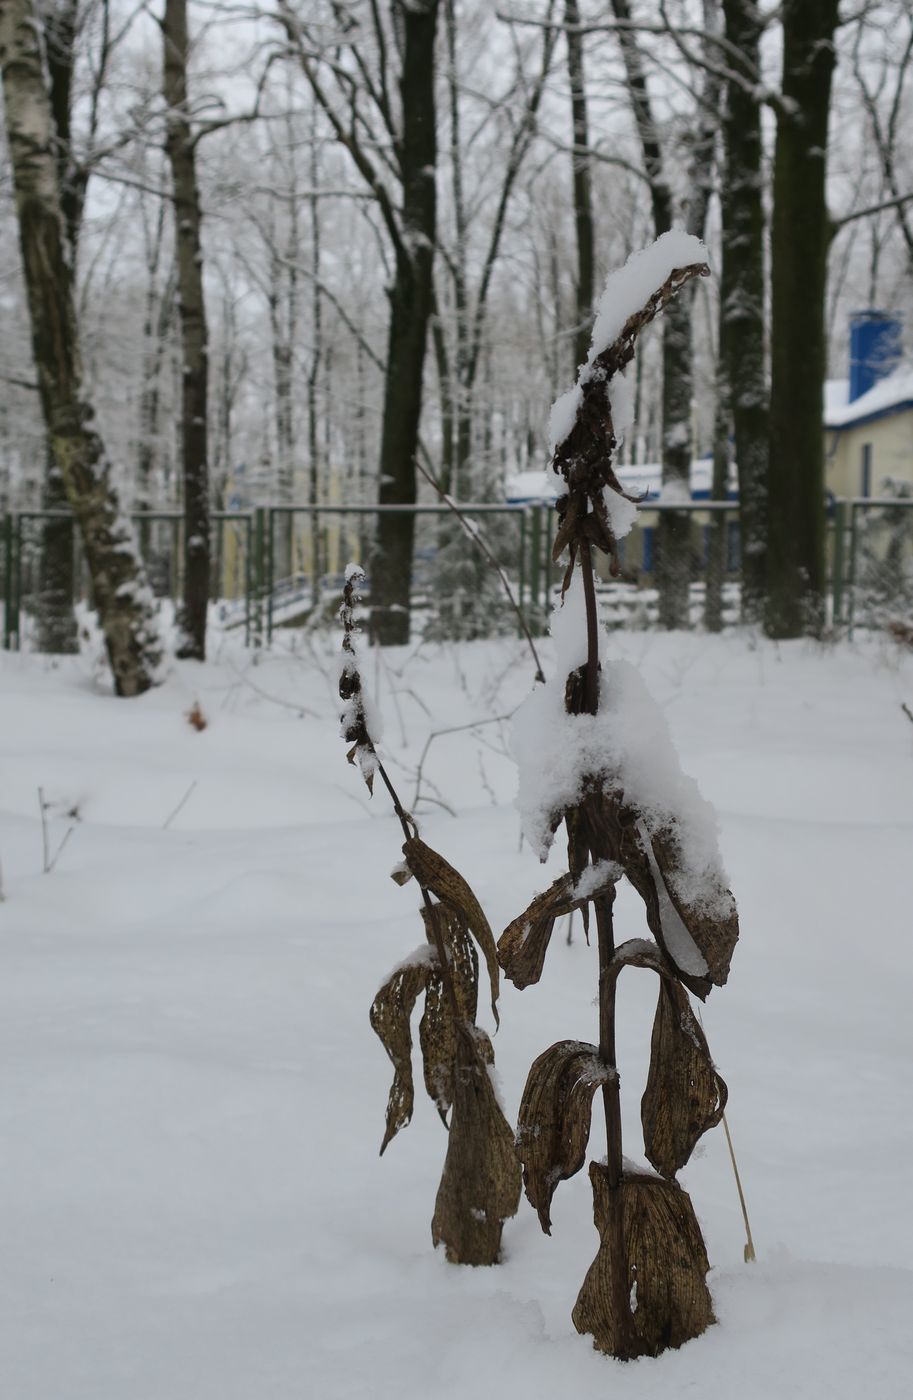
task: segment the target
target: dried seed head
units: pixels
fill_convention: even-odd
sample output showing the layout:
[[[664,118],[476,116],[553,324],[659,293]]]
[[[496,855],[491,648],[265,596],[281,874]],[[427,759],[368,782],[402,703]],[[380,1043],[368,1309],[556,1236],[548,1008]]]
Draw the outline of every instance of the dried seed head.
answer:
[[[369,791],[373,794],[373,784],[377,766],[377,757],[374,741],[368,729],[361,678],[358,666],[357,643],[360,627],[357,617],[357,608],[361,601],[359,588],[365,577],[363,569],[351,563],[347,568],[342,604],[339,614],[343,627],[343,661],[340,674],[339,693],[345,705],[339,721],[342,737],[353,746],[347,754],[348,762],[358,765]]]
[[[609,395],[610,382],[633,360],[637,336],[669,303],[687,282],[696,277],[709,275],[709,266],[698,263],[674,269],[641,309],[629,317],[617,338],[596,356],[580,375],[577,414],[570,432],[556,445],[551,468],[567,482],[567,492],[557,501],[558,526],[552,551],[556,563],[567,549],[570,563],[562,585],[562,595],[568,586],[579,546],[583,540],[610,556],[613,577],[621,572],[617,540],[605,491],[631,503],[640,499],[625,492],[611,464],[617,443]]]

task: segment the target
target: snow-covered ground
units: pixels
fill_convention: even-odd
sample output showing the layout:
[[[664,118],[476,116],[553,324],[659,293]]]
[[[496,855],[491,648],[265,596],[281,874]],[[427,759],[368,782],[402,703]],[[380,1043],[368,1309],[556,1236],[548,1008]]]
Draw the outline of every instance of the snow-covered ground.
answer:
[[[406,1400],[700,1396],[702,1400],[901,1400],[913,1377],[913,1016],[913,723],[913,658],[879,642],[829,648],[640,633],[612,636],[610,650],[636,663],[665,712],[684,765],[718,809],[723,857],[740,904],[742,932],[728,987],[713,992],[703,1014],[711,1048],[731,1090],[729,1117],[750,1208],[759,1262],[746,1266],[738,1202],[721,1129],[707,1136],[683,1176],[707,1236],[718,1325],[680,1352],[623,1366],[596,1354],[569,1315],[597,1242],[585,1172],[558,1189],[549,1239],[525,1201],[505,1232],[505,1263],[488,1271],[453,1268],[431,1250],[430,1217],[446,1143],[432,1104],[418,1095],[414,1122],[378,1160],[391,1067],[368,1025],[367,1007],[384,974],[422,939],[416,893],[389,880],[401,843],[382,790],[370,801],[337,736],[329,652],[284,638],[256,664],[230,640],[205,667],[181,665],[162,689],[129,703],[102,694],[87,663],[3,655],[0,668],[0,1213],[0,1393],[11,1400]],[[425,754],[419,809],[425,836],[470,878],[497,931],[560,870],[560,842],[545,871],[519,843],[505,724],[436,737]],[[430,731],[509,713],[530,687],[530,664],[513,641],[392,654],[369,668],[386,720],[386,748],[408,804]],[[576,930],[572,946],[556,936],[538,987],[503,990],[496,1062],[511,1118],[531,1059],[556,1038],[595,1038],[595,957]],[[621,980],[619,1047],[628,1155],[635,1157],[656,979],[632,971]],[[44,874],[38,786],[50,805],[50,856],[74,827],[51,873]],[[645,932],[636,898],[623,897],[618,920],[623,937]],[[184,716],[197,700],[209,724],[197,733]],[[591,1155],[605,1151],[596,1123]]]

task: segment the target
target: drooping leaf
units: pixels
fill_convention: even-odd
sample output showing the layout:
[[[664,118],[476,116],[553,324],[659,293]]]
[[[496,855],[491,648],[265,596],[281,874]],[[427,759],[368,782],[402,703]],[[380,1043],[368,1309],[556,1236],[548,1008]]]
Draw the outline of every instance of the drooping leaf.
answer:
[[[496,1005],[499,993],[499,971],[494,937],[487,919],[476,897],[465,879],[438,853],[416,836],[405,841],[402,849],[408,867],[420,884],[431,891],[442,904],[450,905],[457,911],[475,939],[486,962],[490,982],[492,1010],[497,1024],[499,1019]]]
[[[443,1120],[453,1100],[453,1077],[457,1046],[456,1024],[449,994],[436,964],[428,983],[424,1011],[419,1026],[426,1089]],[[444,946],[460,1017],[470,1025],[474,1024],[477,1008],[478,978],[478,958],[474,944],[457,910],[446,904],[435,904],[433,911],[422,910],[429,941],[434,942],[433,918]]]
[[[709,1266],[704,1242],[689,1196],[677,1183],[644,1173],[626,1172],[613,1191],[606,1167],[591,1162],[590,1174],[594,1195],[594,1220],[600,1235],[600,1248],[585,1278],[572,1315],[577,1331],[592,1335],[595,1348],[620,1359],[658,1354],[667,1348],[675,1348],[702,1334],[714,1319],[706,1277]]]
[[[674,832],[666,831],[652,836],[652,852],[664,883],[666,892],[675,912],[697,947],[707,967],[707,975],[713,984],[721,986],[727,981],[732,955],[739,936],[738,912],[733,894],[718,880],[704,893],[701,903],[690,902],[682,897],[677,873],[681,868],[681,856],[679,844]],[[670,954],[678,960],[670,946]]]
[[[380,1150],[381,1156],[397,1132],[410,1122],[414,1106],[414,1090],[411,1058],[412,1042],[410,1020],[417,998],[426,987],[434,968],[434,953],[430,947],[424,947],[394,971],[376,995],[370,1010],[370,1025],[381,1040],[394,1067],[394,1077],[389,1096],[386,1114],[386,1129]]]
[[[550,1233],[550,1204],[558,1184],[574,1175],[583,1166],[590,1129],[592,1102],[596,1089],[615,1076],[616,1070],[601,1060],[596,1046],[578,1041],[557,1042],[537,1058],[530,1068],[519,1111],[517,1135],[517,1151],[523,1166],[523,1182],[527,1197],[536,1210],[544,1233]]]
[[[536,896],[526,910],[509,924],[498,941],[498,959],[505,974],[519,990],[539,981],[556,920],[578,909],[587,909],[589,901],[612,890],[620,872],[607,867],[604,880],[595,879],[587,885],[585,894],[577,894],[578,880],[572,873],[562,876],[545,891]]]
[[[646,1158],[664,1176],[671,1178],[688,1161],[699,1138],[721,1120],[728,1094],[725,1083],[715,1070],[704,1033],[691,1008],[687,992],[677,981],[664,977],[661,982],[652,1035],[650,1070],[641,1106]]]
[[[516,1213],[520,1194],[520,1169],[510,1128],[496,1098],[488,1070],[491,1054],[490,1042],[484,1033],[462,1023],[458,1030],[453,1105],[444,1170],[439,1187],[432,1224],[432,1235],[435,1246],[443,1242],[449,1262],[476,1265],[490,1265],[498,1262],[503,1221]]]

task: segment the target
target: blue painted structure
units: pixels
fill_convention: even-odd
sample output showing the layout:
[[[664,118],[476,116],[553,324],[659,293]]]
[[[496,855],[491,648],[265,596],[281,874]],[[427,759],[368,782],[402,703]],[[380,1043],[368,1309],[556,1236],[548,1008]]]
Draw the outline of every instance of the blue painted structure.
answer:
[[[867,310],[850,314],[850,376],[849,403],[853,402],[896,368],[902,356],[902,323],[898,317],[881,310]]]

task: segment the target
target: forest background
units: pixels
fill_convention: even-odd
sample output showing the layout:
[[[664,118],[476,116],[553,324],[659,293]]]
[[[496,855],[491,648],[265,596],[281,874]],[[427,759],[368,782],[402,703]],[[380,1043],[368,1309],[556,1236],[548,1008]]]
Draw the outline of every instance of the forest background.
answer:
[[[908,313],[913,292],[913,147],[909,141],[913,20],[903,0],[838,5],[837,1],[670,0],[656,5],[555,0],[499,7],[470,0],[258,4],[57,0],[2,0],[6,34],[29,33],[48,99],[46,132],[29,146],[50,156],[81,370],[77,387],[104,444],[105,473],[127,508],[185,511],[184,654],[204,654],[210,511],[264,504],[413,501],[417,494],[416,460],[460,500],[499,500],[508,476],[546,462],[548,410],[586,356],[592,307],[606,272],[674,224],[706,237],[715,271],[643,345],[634,390],[636,431],[621,448],[623,462],[662,462],[664,484],[686,481],[692,457],[712,450],[739,463],[744,613],[778,636],[820,631],[824,620],[823,379],[846,372],[848,313],[867,306]],[[17,140],[9,140],[0,164],[0,509],[75,503],[48,443],[48,387],[28,310],[20,179],[17,235]],[[411,520],[380,520],[375,559],[376,635],[400,641],[413,544]],[[676,516],[665,519],[665,624],[683,621],[674,579]],[[7,38],[4,83],[7,128],[16,128],[17,65]],[[141,598],[141,571],[114,591],[122,601]]]

